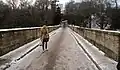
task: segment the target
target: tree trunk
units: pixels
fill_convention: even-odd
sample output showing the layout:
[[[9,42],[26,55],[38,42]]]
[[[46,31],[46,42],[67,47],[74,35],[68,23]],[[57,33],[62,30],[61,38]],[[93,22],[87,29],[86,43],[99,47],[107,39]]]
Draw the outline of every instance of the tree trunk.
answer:
[[[104,29],[103,24],[104,23],[100,23],[100,29]]]
[[[116,8],[117,9],[118,9],[118,5],[117,0],[115,0]]]
[[[89,22],[89,28],[91,28],[91,20],[92,20],[90,15]]]

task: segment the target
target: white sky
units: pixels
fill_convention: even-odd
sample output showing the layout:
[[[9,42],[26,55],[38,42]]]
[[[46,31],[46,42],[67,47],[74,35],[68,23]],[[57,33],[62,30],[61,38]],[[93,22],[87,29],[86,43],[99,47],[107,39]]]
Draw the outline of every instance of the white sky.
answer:
[[[59,3],[64,5],[64,7],[66,3],[70,1],[71,0],[59,0]],[[81,0],[74,0],[77,2],[83,1]],[[120,0],[118,0],[118,4],[120,5]],[[3,0],[3,2],[6,2],[6,0]],[[33,0],[33,4],[35,1],[37,0]],[[32,0],[27,0],[30,1]]]
[[[71,1],[69,0],[59,0],[59,4],[60,3],[64,5],[66,4],[64,3]],[[2,1],[6,3],[6,0],[2,0]],[[33,0],[33,2],[35,1],[37,0]],[[27,0],[30,1],[32,0]]]
[[[59,0],[60,2],[61,3],[65,5],[65,3],[71,1],[69,0]]]
[[[61,3],[65,5],[65,3],[69,2],[71,0],[59,0],[60,2]],[[73,0],[77,2],[82,1],[80,0]]]

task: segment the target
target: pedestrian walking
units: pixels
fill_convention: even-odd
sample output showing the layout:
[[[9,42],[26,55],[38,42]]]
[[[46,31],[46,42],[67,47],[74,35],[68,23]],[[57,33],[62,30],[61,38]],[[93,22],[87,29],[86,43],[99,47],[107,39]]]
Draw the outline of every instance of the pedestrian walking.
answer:
[[[40,39],[41,37],[43,51],[46,49],[47,50],[48,50],[47,47],[47,42],[49,41],[49,37],[48,28],[45,24],[41,29],[40,32]]]

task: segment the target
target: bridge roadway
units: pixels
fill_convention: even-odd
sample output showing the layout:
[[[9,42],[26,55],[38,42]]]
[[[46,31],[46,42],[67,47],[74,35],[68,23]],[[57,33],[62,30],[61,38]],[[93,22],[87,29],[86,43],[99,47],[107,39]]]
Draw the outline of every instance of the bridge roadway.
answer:
[[[48,43],[48,51],[42,52],[42,47],[39,45],[37,44],[41,41],[38,39],[20,48],[5,55],[0,58],[3,59],[9,59],[9,63],[7,63],[3,65],[0,66],[1,68],[1,70],[116,70],[116,64],[118,63],[104,56],[104,54],[99,51],[95,48],[89,48],[90,46],[89,45],[85,48],[82,43],[80,44],[79,40],[81,37],[76,33],[71,30],[72,29],[67,28],[63,29],[64,28],[60,28],[50,33],[50,41]],[[90,49],[86,50],[88,48]],[[92,52],[93,50],[94,52],[94,53]]]

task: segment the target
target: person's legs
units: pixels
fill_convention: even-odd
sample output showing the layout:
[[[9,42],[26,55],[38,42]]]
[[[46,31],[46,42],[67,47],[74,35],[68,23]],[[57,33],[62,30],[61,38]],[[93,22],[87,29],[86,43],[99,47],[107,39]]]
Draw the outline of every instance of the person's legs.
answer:
[[[120,70],[120,62],[118,62],[117,66],[117,70]]]
[[[44,50],[44,42],[43,40],[42,44],[43,52]]]
[[[47,42],[44,43],[46,43],[45,47],[47,50]]]

